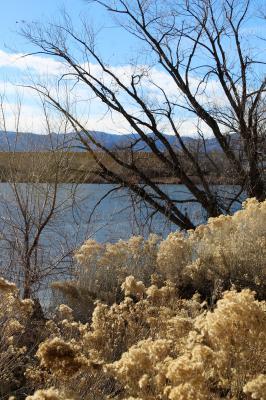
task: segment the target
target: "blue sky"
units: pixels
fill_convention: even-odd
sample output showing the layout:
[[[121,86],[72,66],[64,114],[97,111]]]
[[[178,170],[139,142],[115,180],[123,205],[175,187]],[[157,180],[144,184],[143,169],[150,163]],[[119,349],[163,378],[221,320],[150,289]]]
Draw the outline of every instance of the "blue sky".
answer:
[[[0,40],[0,95],[5,93],[6,98],[1,102],[5,105],[6,120],[8,124],[8,129],[14,129],[16,121],[17,107],[17,92],[23,105],[20,122],[20,130],[41,132],[44,128],[40,116],[39,102],[30,91],[18,89],[17,85],[26,83],[29,76],[36,78],[38,71],[43,79],[45,74],[54,76],[54,71],[60,71],[61,66],[55,60],[39,57],[41,56],[24,59],[17,57],[34,49],[18,33],[23,24],[39,21],[45,23],[58,18],[63,7],[69,13],[77,30],[81,27],[80,18],[84,18],[97,29],[102,28],[98,41],[101,53],[108,62],[121,73],[126,70],[128,61],[132,55],[137,54],[137,42],[127,33],[116,25],[113,19],[103,8],[93,4],[88,4],[87,0],[10,0],[2,2],[1,7]],[[118,128],[122,132],[128,129],[119,116],[106,115],[105,110],[100,102],[94,101],[87,111],[86,119],[90,129],[111,131],[116,132]],[[248,22],[245,34],[247,38],[254,33],[252,46],[259,46],[260,52],[266,54],[266,43],[261,43],[256,39],[256,35],[261,36],[265,35],[265,22],[252,17]],[[181,115],[179,119],[185,126],[184,131],[188,134],[195,132],[196,121]],[[175,90],[167,76],[160,71],[155,71],[157,81],[162,82],[171,91]],[[222,103],[223,99],[214,82],[211,89],[218,101]],[[254,0],[254,4],[258,3],[265,4],[260,0]],[[149,89],[151,95],[157,96],[157,94]]]
[[[24,38],[19,35],[19,30],[24,24],[39,21],[43,23],[52,21],[58,18],[62,9],[66,10],[74,22],[77,31],[81,25],[80,21],[83,17],[97,30],[101,29],[99,37],[101,52],[107,60],[112,60],[112,64],[120,65],[130,54],[130,52],[134,46],[134,41],[130,36],[125,33],[121,34],[121,29],[115,26],[114,21],[104,9],[82,0],[47,0],[43,1],[35,0],[11,0],[3,2],[1,6],[0,43],[0,95],[4,93],[6,97],[5,101],[6,105],[5,112],[7,121],[9,122],[8,129],[15,129],[14,123],[15,119],[14,116],[17,112],[17,92],[19,92],[20,100],[23,104],[20,121],[20,129],[24,131],[41,131],[43,126],[39,124],[38,109],[40,103],[27,91],[22,91],[15,86],[21,83],[25,83],[27,79],[27,75],[30,71],[34,62],[32,58],[28,60],[19,60],[15,53],[21,54],[31,52],[33,48]],[[99,103],[94,109],[91,119],[91,127],[93,128],[95,120],[97,124],[97,129],[109,129],[108,121],[105,125],[102,120],[103,109]],[[41,70],[46,61],[42,65],[42,61],[37,57],[35,62],[36,68]],[[47,70],[52,65],[49,59]],[[0,130],[4,127],[0,126]],[[13,90],[12,85],[15,85]]]
[[[9,0],[1,4],[0,44],[0,49],[12,52],[14,49],[20,52],[29,51],[30,47],[26,41],[17,34],[24,22],[29,23],[39,21],[43,22],[50,21],[59,16],[62,9],[66,10],[74,21],[76,27],[80,27],[80,17],[85,17],[96,29],[103,28],[104,40],[101,40],[101,50],[104,55],[108,57],[115,55],[117,62],[129,53],[130,47],[135,45],[130,35],[125,34],[121,34],[121,29],[116,27],[110,15],[101,7],[91,4],[85,0]]]
[[[1,49],[5,43],[9,46],[17,45],[19,40],[19,46],[24,43],[18,39],[16,32],[19,28],[21,21],[31,22],[33,21],[46,19],[56,14],[61,7],[65,5],[70,10],[73,15],[78,15],[86,5],[84,1],[68,0],[47,0],[43,1],[35,0],[11,0],[2,2],[1,7],[1,22],[0,27]]]
[[[38,98],[34,97],[29,91],[19,89],[17,85],[26,83],[29,75],[35,74],[37,69],[42,73],[51,71],[55,65],[50,60],[42,61],[39,57],[20,60],[16,54],[20,54],[31,52],[33,48],[19,33],[20,28],[26,23],[39,22],[43,23],[57,20],[63,8],[68,12],[75,24],[75,28],[79,31],[81,18],[85,18],[96,30],[100,30],[98,39],[102,55],[113,65],[119,65],[123,63],[130,57],[130,53],[134,50],[135,42],[130,35],[121,32],[121,28],[117,27],[108,13],[102,8],[93,4],[89,4],[86,0],[10,0],[1,3],[0,44],[0,96],[4,94],[5,116],[8,129],[15,129],[18,99],[16,94],[19,93],[19,100],[23,105],[20,118],[20,131],[43,131],[44,127],[41,122]],[[90,108],[90,128],[100,130],[112,130],[113,123],[112,119],[103,120],[104,110],[100,103]],[[0,130],[3,129],[3,123],[0,119]],[[114,133],[117,128],[113,128]]]

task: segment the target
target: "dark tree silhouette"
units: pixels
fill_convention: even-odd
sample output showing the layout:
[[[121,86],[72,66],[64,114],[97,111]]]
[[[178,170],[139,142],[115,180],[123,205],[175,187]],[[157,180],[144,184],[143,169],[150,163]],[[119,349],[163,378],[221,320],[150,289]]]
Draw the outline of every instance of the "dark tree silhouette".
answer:
[[[249,196],[265,200],[265,183],[263,173],[265,138],[265,93],[266,87],[264,54],[249,47],[245,33],[249,17],[254,12],[255,0],[182,0],[178,2],[170,0],[122,0],[106,1],[94,1],[116,16],[121,26],[138,39],[149,50],[150,62],[143,66],[137,63],[133,66],[126,79],[104,61],[96,49],[94,33],[84,22],[84,33],[76,32],[67,14],[61,23],[43,26],[30,24],[21,32],[38,48],[36,52],[61,59],[68,67],[68,72],[62,75],[58,81],[58,87],[67,80],[84,88],[103,102],[109,112],[120,115],[128,123],[135,135],[135,141],[124,146],[124,151],[109,149],[97,140],[97,136],[87,130],[85,125],[69,105],[68,101],[62,101],[46,86],[38,84],[33,85],[52,105],[66,116],[79,136],[82,143],[93,157],[99,168],[99,175],[111,182],[116,182],[128,188],[152,207],[155,212],[159,212],[182,229],[194,229],[194,224],[189,215],[184,211],[178,199],[173,198],[146,173],[145,167],[137,162],[138,153],[137,146],[141,141],[158,160],[158,168],[162,165],[175,177],[185,185],[191,195],[188,200],[199,203],[209,217],[215,217],[222,213],[230,213],[233,203],[239,200],[244,190]],[[198,145],[196,151],[184,139],[184,132],[177,122],[176,115],[181,112],[197,120]],[[218,174],[239,185],[235,192],[221,195],[206,172],[206,159]],[[216,138],[221,150],[221,158],[226,161],[226,170],[216,156],[206,151],[204,131]],[[152,72],[155,68],[167,75],[176,91],[176,95],[169,94],[168,87],[153,80]],[[146,89],[147,84],[158,92],[158,98],[149,96]],[[172,133],[176,139],[176,146],[171,145],[164,133]],[[113,167],[106,163],[103,153],[113,161]],[[215,93],[211,93],[210,87],[215,87]],[[196,183],[192,176],[197,177]]]

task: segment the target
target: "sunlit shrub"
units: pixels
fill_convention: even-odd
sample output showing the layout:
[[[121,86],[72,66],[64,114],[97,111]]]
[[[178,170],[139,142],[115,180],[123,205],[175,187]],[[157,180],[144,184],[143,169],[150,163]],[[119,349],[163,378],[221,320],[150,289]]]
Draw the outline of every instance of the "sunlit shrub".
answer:
[[[186,266],[183,271],[183,276],[189,278],[195,289],[204,294],[219,297],[219,292],[230,288],[233,284],[238,290],[248,287],[256,292],[259,298],[266,299],[266,267],[265,263],[266,255],[266,201],[260,203],[254,199],[250,199],[243,203],[243,210],[237,212],[232,216],[221,216],[217,218],[210,218],[208,224],[200,226],[194,231],[191,231],[187,240],[191,249],[191,261]],[[167,264],[164,269],[167,271]]]
[[[248,394],[248,393],[252,393],[251,394],[252,399],[265,400],[266,398],[266,375],[260,374],[254,379],[247,383],[244,387],[244,392]]]
[[[205,310],[206,303],[200,303],[198,295],[189,300],[181,300],[178,296],[175,286],[169,282],[160,288],[154,284],[148,288],[131,277],[130,284],[123,284],[129,294],[121,303],[110,306],[98,302],[94,311],[91,324],[84,324],[74,321],[71,309],[67,306],[61,305],[55,314],[54,319],[46,322],[46,339],[40,345],[36,355],[36,360],[28,370],[26,376],[31,383],[31,387],[37,390],[33,396],[28,396],[28,400],[45,400],[78,399],[82,400],[103,399],[109,396],[119,399],[137,399],[148,400],[157,399],[168,400],[212,399],[221,400],[225,397],[232,400],[249,399],[250,394],[254,399],[264,399],[266,354],[266,302],[255,300],[255,294],[248,289],[237,292],[233,290],[224,293],[213,310]],[[142,287],[141,296],[136,298],[136,288]]]
[[[89,324],[84,324],[74,321],[72,311],[68,306],[62,305],[55,312],[53,319],[48,320],[44,329],[46,333],[46,338],[40,345],[37,351],[35,359],[26,371],[26,376],[31,388],[38,389],[52,388],[57,390],[60,395],[57,399],[65,398],[72,398],[100,399],[103,392],[102,385],[111,378],[102,372],[102,363],[98,356],[98,352],[88,343],[86,338],[90,328]]]
[[[68,398],[66,398],[64,393],[61,393],[57,390],[53,388],[50,388],[46,390],[38,390],[33,394],[35,395],[29,396],[25,399],[27,400],[72,400]]]
[[[172,233],[164,240],[160,240],[157,236],[151,235],[146,241],[141,237],[133,237],[127,241],[122,241],[112,244],[100,244],[92,240],[87,241],[76,253],[76,258],[79,264],[77,271],[78,279],[60,288],[60,284],[56,287],[65,294],[65,298],[75,310],[74,297],[80,303],[82,298],[88,309],[92,310],[95,298],[101,299],[109,304],[121,300],[121,284],[129,275],[133,275],[137,280],[142,281],[145,285],[149,285],[151,275],[155,273],[164,279],[170,279],[179,288],[180,294],[189,298],[193,293],[198,292],[212,303],[216,302],[224,290],[228,290],[233,284],[238,290],[249,288],[255,291],[260,299],[266,298],[266,270],[265,266],[266,252],[266,202],[259,202],[254,199],[250,199],[243,203],[243,210],[237,212],[232,216],[221,216],[217,218],[210,218],[207,224],[197,227],[195,231],[189,231],[186,235],[180,232]]]
[[[110,394],[117,390],[123,391],[121,384],[116,382],[109,371],[105,369],[105,365],[118,360],[124,353],[141,340],[151,338],[161,338],[173,335],[177,337],[186,335],[191,328],[193,318],[203,310],[197,298],[189,300],[182,300],[178,298],[175,286],[169,282],[160,288],[154,284],[148,288],[130,276],[122,286],[128,295],[121,303],[109,306],[105,304],[98,302],[93,313],[91,323],[84,324],[74,321],[71,311],[68,307],[60,306],[53,320],[48,321],[46,325],[47,338],[40,346],[37,352],[38,363],[27,370],[27,378],[37,387],[55,387],[61,391],[64,390],[68,396],[82,395],[86,399],[102,398],[103,393]],[[136,296],[136,288],[142,288],[141,296]],[[74,385],[75,380],[79,382],[78,388]]]
[[[96,293],[104,300],[111,303],[120,298],[121,293],[120,286],[128,275],[133,275],[145,284],[149,283],[149,278],[156,270],[157,260],[156,262],[159,237],[155,235],[151,235],[147,240],[140,236],[133,237],[126,241],[122,240],[115,243],[100,244],[93,240],[89,240],[82,245],[75,255],[76,259],[81,266],[79,270],[79,287],[86,287],[87,290],[93,293]]]
[[[77,253],[81,274],[79,280],[65,285],[80,302],[82,289],[85,294],[87,282],[91,318],[85,322],[75,319],[76,313],[67,305],[61,304],[43,327],[42,339],[35,356],[29,359],[26,374],[28,400],[100,400],[111,398],[118,400],[245,400],[256,399],[265,400],[266,348],[265,258],[265,204],[251,199],[244,204],[244,209],[233,216],[219,217],[187,234],[174,233],[161,243],[156,236],[145,241],[142,237],[111,245],[102,245],[90,241]],[[32,302],[20,300],[15,285],[0,279],[0,331],[1,335],[0,382],[6,393],[11,381],[17,382],[12,365],[20,364],[25,353],[20,339],[32,309]],[[62,290],[64,283],[58,283]]]
[[[76,253],[75,257],[78,264],[77,273],[77,279],[66,282],[57,282],[52,284],[54,295],[54,302],[60,305],[60,300],[70,305],[78,319],[84,321],[89,319],[94,308],[94,303],[97,299],[109,304],[122,300],[122,296],[121,285],[129,275],[133,275],[145,284],[149,284],[151,280],[150,278],[157,268],[157,257],[158,247],[160,240],[158,236],[151,234],[147,241],[142,236],[133,237],[128,240],[121,240],[116,243],[111,243],[101,244],[91,239],[85,242]]]
[[[260,396],[265,385],[265,378],[260,373],[265,370],[266,362],[266,310],[265,303],[256,301],[252,292],[247,289],[239,293],[235,291],[226,292],[222,299],[218,301],[216,310],[203,313],[193,319],[193,325],[188,332],[178,337],[175,332],[167,339],[147,339],[139,342],[122,355],[121,359],[107,366],[124,386],[129,395],[147,400],[155,398],[176,400],[185,399],[223,399],[225,392],[228,399],[243,399],[244,393],[251,392],[253,396]]]
[[[49,336],[39,348],[37,354],[41,365],[33,370],[46,373],[45,382],[49,387],[53,386],[71,397],[77,396],[82,399],[102,398],[119,393],[118,398],[137,398],[145,400],[157,399],[168,400],[212,399],[221,400],[225,395],[232,400],[248,399],[249,393],[255,398],[263,393],[266,358],[266,303],[255,299],[255,294],[248,289],[239,292],[232,290],[224,293],[213,310],[205,310],[205,303],[200,303],[197,296],[190,300],[182,300],[178,298],[176,289],[170,282],[160,288],[155,285],[144,289],[140,298],[136,299],[135,287],[145,287],[130,277],[132,290],[122,303],[110,306],[98,303],[94,311],[91,325],[73,322],[71,312],[61,307],[61,311],[67,311],[68,319],[48,321]],[[73,381],[80,382],[76,389],[73,385]]]

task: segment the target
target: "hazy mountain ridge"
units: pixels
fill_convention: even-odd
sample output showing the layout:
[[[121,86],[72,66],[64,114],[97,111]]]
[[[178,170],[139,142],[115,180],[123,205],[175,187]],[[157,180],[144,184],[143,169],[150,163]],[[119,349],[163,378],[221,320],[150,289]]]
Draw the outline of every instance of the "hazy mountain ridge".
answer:
[[[0,132],[0,151],[15,151],[19,152],[30,151],[46,151],[57,148],[65,149],[69,151],[85,151],[77,137],[76,133],[59,134],[53,133],[49,135],[38,134],[30,132],[25,133],[5,132]],[[136,134],[115,134],[99,131],[95,131],[92,133],[96,140],[109,149],[124,149],[134,142],[136,138]],[[205,141],[206,150],[209,152],[212,151],[221,151],[220,146],[215,138],[210,138]],[[134,146],[135,151],[150,151],[147,145],[141,140]],[[165,135],[172,147],[180,148],[180,147],[175,136],[169,135]],[[198,139],[186,136],[182,138],[186,144],[190,143],[192,146],[196,146],[198,142]],[[164,145],[158,141],[157,144],[159,150],[165,150]]]

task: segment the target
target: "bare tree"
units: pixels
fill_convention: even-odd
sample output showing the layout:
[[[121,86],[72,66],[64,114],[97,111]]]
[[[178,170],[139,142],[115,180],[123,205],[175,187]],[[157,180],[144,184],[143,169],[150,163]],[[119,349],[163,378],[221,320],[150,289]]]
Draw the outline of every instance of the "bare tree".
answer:
[[[97,51],[93,31],[84,23],[84,33],[76,32],[69,17],[65,15],[62,23],[41,26],[37,24],[26,27],[22,32],[37,49],[36,53],[49,55],[63,61],[68,70],[58,80],[58,87],[67,81],[73,86],[85,89],[103,102],[109,112],[123,117],[135,135],[135,140],[125,146],[129,156],[125,159],[120,151],[110,150],[97,139],[97,135],[87,130],[78,113],[46,86],[41,84],[31,85],[68,119],[79,136],[81,142],[97,163],[100,176],[110,182],[116,182],[128,188],[157,212],[161,213],[182,229],[193,229],[196,225],[180,206],[180,200],[174,199],[160,186],[153,181],[138,162],[138,144],[143,143],[162,165],[186,186],[191,195],[189,201],[198,203],[206,212],[207,216],[214,217],[222,213],[230,213],[233,202],[239,201],[243,191],[260,200],[265,199],[265,185],[262,165],[264,160],[265,132],[265,94],[266,86],[264,53],[255,51],[247,41],[244,33],[248,23],[249,16],[254,14],[255,0],[182,0],[178,2],[170,0],[132,0],[97,1],[93,2],[103,7],[118,18],[120,25],[139,40],[147,51],[145,63],[138,63],[127,69],[128,73],[126,78],[105,62]],[[201,161],[204,156],[226,178],[233,178],[239,186],[236,192],[222,195],[213,186]],[[182,112],[185,118],[195,118],[200,147],[197,152],[191,150],[184,138],[184,133],[176,117]],[[216,157],[206,150],[206,133],[214,137],[219,145],[222,156],[229,167],[223,172]],[[164,73],[176,93],[170,94],[167,86],[154,78],[154,70]],[[176,139],[176,146],[170,143],[165,133],[172,133]],[[103,153],[113,161],[112,167],[102,158]],[[156,95],[148,95],[151,87]],[[197,179],[197,184],[192,177],[189,168]],[[138,177],[137,182],[131,177]]]
[[[50,137],[50,150],[41,152],[36,149],[32,150],[30,142],[28,151],[18,152],[17,145],[20,136],[25,134],[20,132],[18,122],[15,141],[10,143],[5,116],[6,110],[2,101],[0,108],[1,112],[0,125],[2,129],[1,135],[6,135],[8,150],[0,153],[1,163],[5,163],[5,168],[1,172],[0,215],[0,240],[1,258],[0,275],[17,283],[23,298],[41,298],[43,303],[50,282],[55,279],[63,279],[72,276],[74,267],[72,255],[75,248],[83,242],[88,232],[79,235],[79,225],[71,223],[71,232],[64,228],[75,204],[78,184],[69,182],[66,186],[61,182],[67,182],[71,173],[67,139],[63,144],[61,135],[60,148],[52,139],[51,121],[44,103],[43,108],[46,125],[47,141]],[[21,112],[21,106],[19,105],[16,112],[17,117]],[[65,125],[60,123],[60,130]]]

